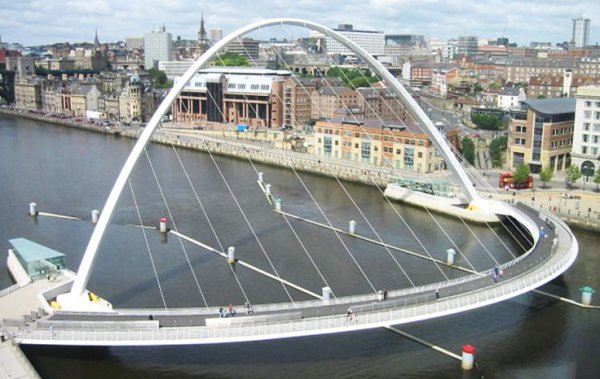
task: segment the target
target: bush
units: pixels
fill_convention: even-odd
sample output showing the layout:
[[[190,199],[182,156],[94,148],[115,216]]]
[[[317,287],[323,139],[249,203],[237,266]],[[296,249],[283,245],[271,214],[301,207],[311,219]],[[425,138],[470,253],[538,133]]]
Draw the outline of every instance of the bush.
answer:
[[[495,116],[490,114],[476,114],[471,117],[471,120],[478,128],[486,130],[497,130],[501,128],[502,124],[501,120]]]
[[[466,137],[464,137],[461,144],[461,152],[464,157],[469,163],[473,165],[474,164],[475,156],[475,146],[473,142],[470,138]]]

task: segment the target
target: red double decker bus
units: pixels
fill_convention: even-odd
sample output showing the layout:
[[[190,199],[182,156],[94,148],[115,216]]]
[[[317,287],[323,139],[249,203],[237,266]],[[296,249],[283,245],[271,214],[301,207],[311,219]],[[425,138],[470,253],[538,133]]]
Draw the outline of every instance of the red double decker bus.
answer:
[[[499,180],[499,188],[506,189],[529,189],[533,188],[534,182],[533,177],[529,176],[525,181],[521,182],[513,182],[513,173],[501,173]]]

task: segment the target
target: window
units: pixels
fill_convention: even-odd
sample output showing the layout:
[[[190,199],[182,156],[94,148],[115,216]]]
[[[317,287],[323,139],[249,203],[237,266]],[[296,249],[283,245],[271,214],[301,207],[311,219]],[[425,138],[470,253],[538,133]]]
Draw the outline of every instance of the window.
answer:
[[[600,111],[596,111],[595,113],[594,111],[594,117],[596,120],[600,120]]]
[[[588,122],[584,123],[583,124],[584,131],[589,131],[590,129],[590,123],[586,123]]]
[[[525,133],[527,128],[524,126],[517,125],[515,129],[517,129],[514,131],[521,133]]]
[[[332,148],[332,141],[331,137],[325,137],[324,140],[324,155],[329,156],[331,156]]]
[[[587,111],[584,111],[584,118],[589,119],[591,118],[592,114],[593,113],[589,110],[585,110]]]
[[[525,145],[525,139],[523,138],[515,138],[515,140],[514,144],[519,145]]]
[[[418,152],[418,158],[423,158],[423,153],[422,152]]]
[[[252,84],[250,88],[252,90],[257,90],[259,89],[259,85],[257,84]]]
[[[396,149],[396,154],[399,155],[401,154],[401,149]]]
[[[593,126],[594,132],[600,132],[600,124],[594,124]]]
[[[598,148],[596,147],[591,147],[591,155],[596,156],[598,156]]]
[[[404,161],[404,165],[405,169],[410,170],[412,170],[414,162],[414,148],[410,147],[406,148],[405,147]]]
[[[360,133],[356,132],[354,135],[355,138],[360,138]]]
[[[371,153],[371,143],[368,141],[364,141],[362,142],[361,155],[362,161],[368,163],[370,159]]]
[[[587,154],[587,150],[588,150],[587,146],[582,146],[582,154]]]
[[[595,135],[593,136],[592,137],[592,141],[594,144],[598,144],[599,138],[599,136]]]
[[[584,134],[582,136],[582,141],[584,142],[588,142],[589,136],[590,135]]]
[[[585,107],[591,107],[592,102],[590,101],[585,101]]]

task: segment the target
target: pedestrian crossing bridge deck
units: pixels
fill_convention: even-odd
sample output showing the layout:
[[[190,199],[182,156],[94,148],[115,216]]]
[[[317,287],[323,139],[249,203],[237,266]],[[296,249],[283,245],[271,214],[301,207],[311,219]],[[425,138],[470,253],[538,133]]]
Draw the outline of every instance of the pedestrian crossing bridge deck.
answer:
[[[551,214],[540,213],[524,205],[518,205],[512,209],[529,221],[538,230],[543,226],[547,232],[545,237],[534,236],[535,244],[528,252],[500,266],[503,275],[497,284],[491,279],[492,269],[441,283],[434,283],[414,288],[390,290],[386,300],[379,300],[377,294],[340,297],[328,301],[316,300],[291,303],[254,305],[254,314],[248,315],[242,305],[236,306],[236,315],[220,319],[218,307],[173,309],[117,309],[115,313],[91,313],[57,312],[25,325],[5,327],[17,342],[25,344],[59,345],[113,346],[208,344],[276,339],[360,330],[407,323],[453,314],[499,302],[532,290],[552,280],[567,269],[577,256],[577,242],[569,228],[562,221]],[[352,316],[347,315],[352,308]]]

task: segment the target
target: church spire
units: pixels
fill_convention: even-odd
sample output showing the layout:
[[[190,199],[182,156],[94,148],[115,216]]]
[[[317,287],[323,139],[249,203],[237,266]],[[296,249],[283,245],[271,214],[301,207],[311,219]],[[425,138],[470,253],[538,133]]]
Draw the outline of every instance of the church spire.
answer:
[[[200,53],[202,53],[208,49],[208,45],[209,43],[206,32],[204,23],[203,12],[201,13],[201,17],[200,28],[198,34],[198,45]]]
[[[100,45],[99,39],[98,36],[98,32],[97,27],[95,31],[95,36],[94,43],[96,46]]]

